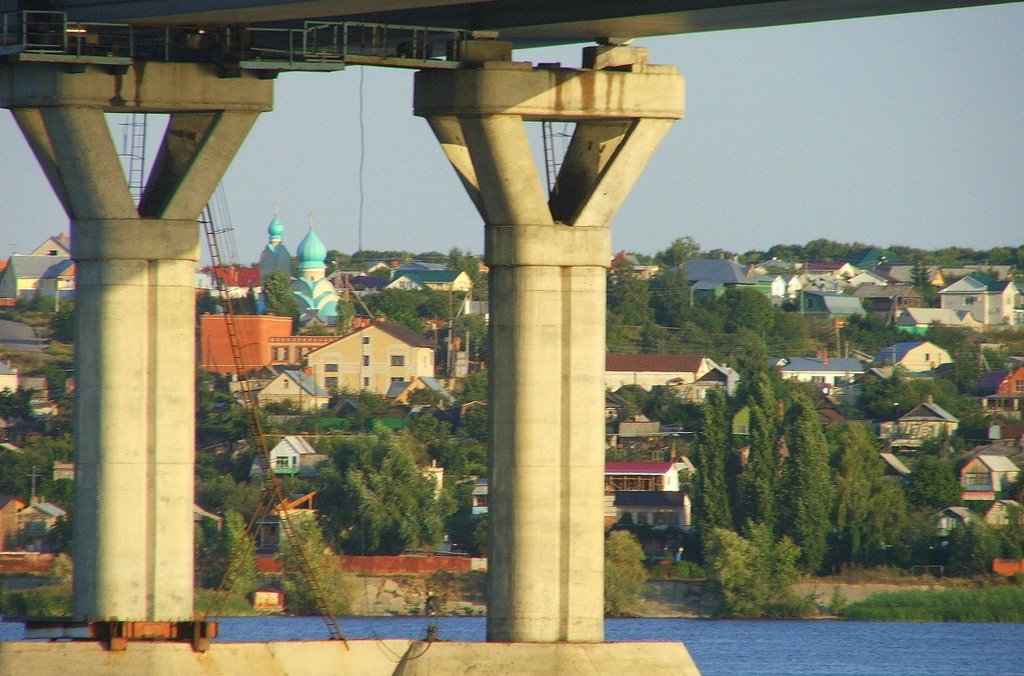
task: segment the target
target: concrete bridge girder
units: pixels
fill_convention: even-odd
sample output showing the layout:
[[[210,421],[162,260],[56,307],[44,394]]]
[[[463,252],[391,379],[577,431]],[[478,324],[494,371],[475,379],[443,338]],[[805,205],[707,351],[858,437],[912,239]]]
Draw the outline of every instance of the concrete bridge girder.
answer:
[[[647,65],[646,49],[613,47],[585,49],[585,69],[538,68],[501,59],[500,48],[484,51],[495,59],[449,71],[419,71],[415,78],[414,113],[426,118],[484,220],[491,300],[489,560],[488,640],[521,642],[603,642],[603,364],[605,349],[605,272],[611,258],[609,222],[672,123],[683,115],[683,82],[674,67]],[[524,121],[561,120],[577,123],[552,196],[547,195],[530,152]]]
[[[0,105],[10,108],[71,221],[72,256],[77,263],[76,418],[75,554],[74,611],[75,620],[175,621],[193,617],[194,385],[194,267],[199,257],[198,216],[259,113],[272,107],[272,82],[247,77],[225,80],[199,65],[151,63],[130,66],[121,74],[90,66],[83,72],[69,72],[60,64],[10,64],[0,71]],[[104,117],[105,112],[167,113],[171,117],[139,208],[134,203]]]

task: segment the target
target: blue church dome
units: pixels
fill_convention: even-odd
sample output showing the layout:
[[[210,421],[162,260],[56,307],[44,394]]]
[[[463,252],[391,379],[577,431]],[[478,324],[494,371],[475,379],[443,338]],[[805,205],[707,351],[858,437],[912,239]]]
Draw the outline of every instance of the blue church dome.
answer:
[[[299,259],[298,269],[301,270],[324,268],[327,255],[327,250],[325,246],[312,228],[309,231],[297,248],[297,255]]]
[[[284,227],[280,220],[280,218],[275,214],[267,229],[269,236],[271,240],[279,240],[283,238]]]

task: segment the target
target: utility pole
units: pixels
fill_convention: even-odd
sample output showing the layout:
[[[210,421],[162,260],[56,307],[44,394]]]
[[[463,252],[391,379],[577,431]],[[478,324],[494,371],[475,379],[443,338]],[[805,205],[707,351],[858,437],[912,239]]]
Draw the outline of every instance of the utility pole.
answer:
[[[35,465],[34,467],[33,465],[31,474],[25,475],[31,478],[31,491],[30,504],[36,504],[36,482],[37,478],[44,476],[37,473]]]

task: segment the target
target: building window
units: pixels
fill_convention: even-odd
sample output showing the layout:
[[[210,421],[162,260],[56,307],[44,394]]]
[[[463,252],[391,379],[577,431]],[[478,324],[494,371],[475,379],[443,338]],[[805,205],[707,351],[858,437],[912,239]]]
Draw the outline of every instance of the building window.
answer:
[[[326,373],[338,373],[338,363],[326,363],[324,367]]]
[[[370,378],[368,377],[364,377],[363,380],[363,387],[365,388],[369,388],[370,384]]]
[[[363,366],[365,367],[369,367],[370,365],[370,355],[363,355],[362,360]]]
[[[336,389],[338,386],[338,377],[326,377],[324,381],[324,387],[328,389]]]
[[[977,297],[973,296],[966,296],[964,299],[964,305],[972,305],[976,303],[977,299]]]
[[[391,359],[391,367],[404,367],[405,363],[404,355],[392,355],[390,359]]]
[[[403,379],[400,377],[393,377],[389,380],[393,383],[398,382],[403,382]]]
[[[1024,378],[1014,381],[1014,392],[1018,394],[1024,393]]]
[[[362,344],[365,345],[369,345],[370,343],[370,336],[363,336],[362,339]]]
[[[825,382],[825,376],[812,376],[811,381],[812,383],[817,384],[824,384]]]
[[[636,524],[648,524],[649,521],[648,516],[648,512],[636,512],[636,518],[635,520]]]

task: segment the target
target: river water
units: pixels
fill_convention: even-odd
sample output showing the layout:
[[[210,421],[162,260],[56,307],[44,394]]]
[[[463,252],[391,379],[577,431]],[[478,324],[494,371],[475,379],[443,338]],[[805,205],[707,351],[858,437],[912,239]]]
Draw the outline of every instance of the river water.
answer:
[[[611,619],[606,622],[607,641],[683,641],[703,674],[708,676],[746,674],[1024,676],[1024,624],[897,623],[830,621],[744,621],[663,618],[655,619]],[[436,625],[439,640],[482,641],[485,635],[485,619],[480,617],[421,618],[417,617],[345,617],[339,621],[346,638],[424,638],[429,625]],[[221,619],[219,641],[319,640],[329,637],[323,619],[312,617],[241,617]],[[0,622],[0,642],[22,639],[22,624]]]

